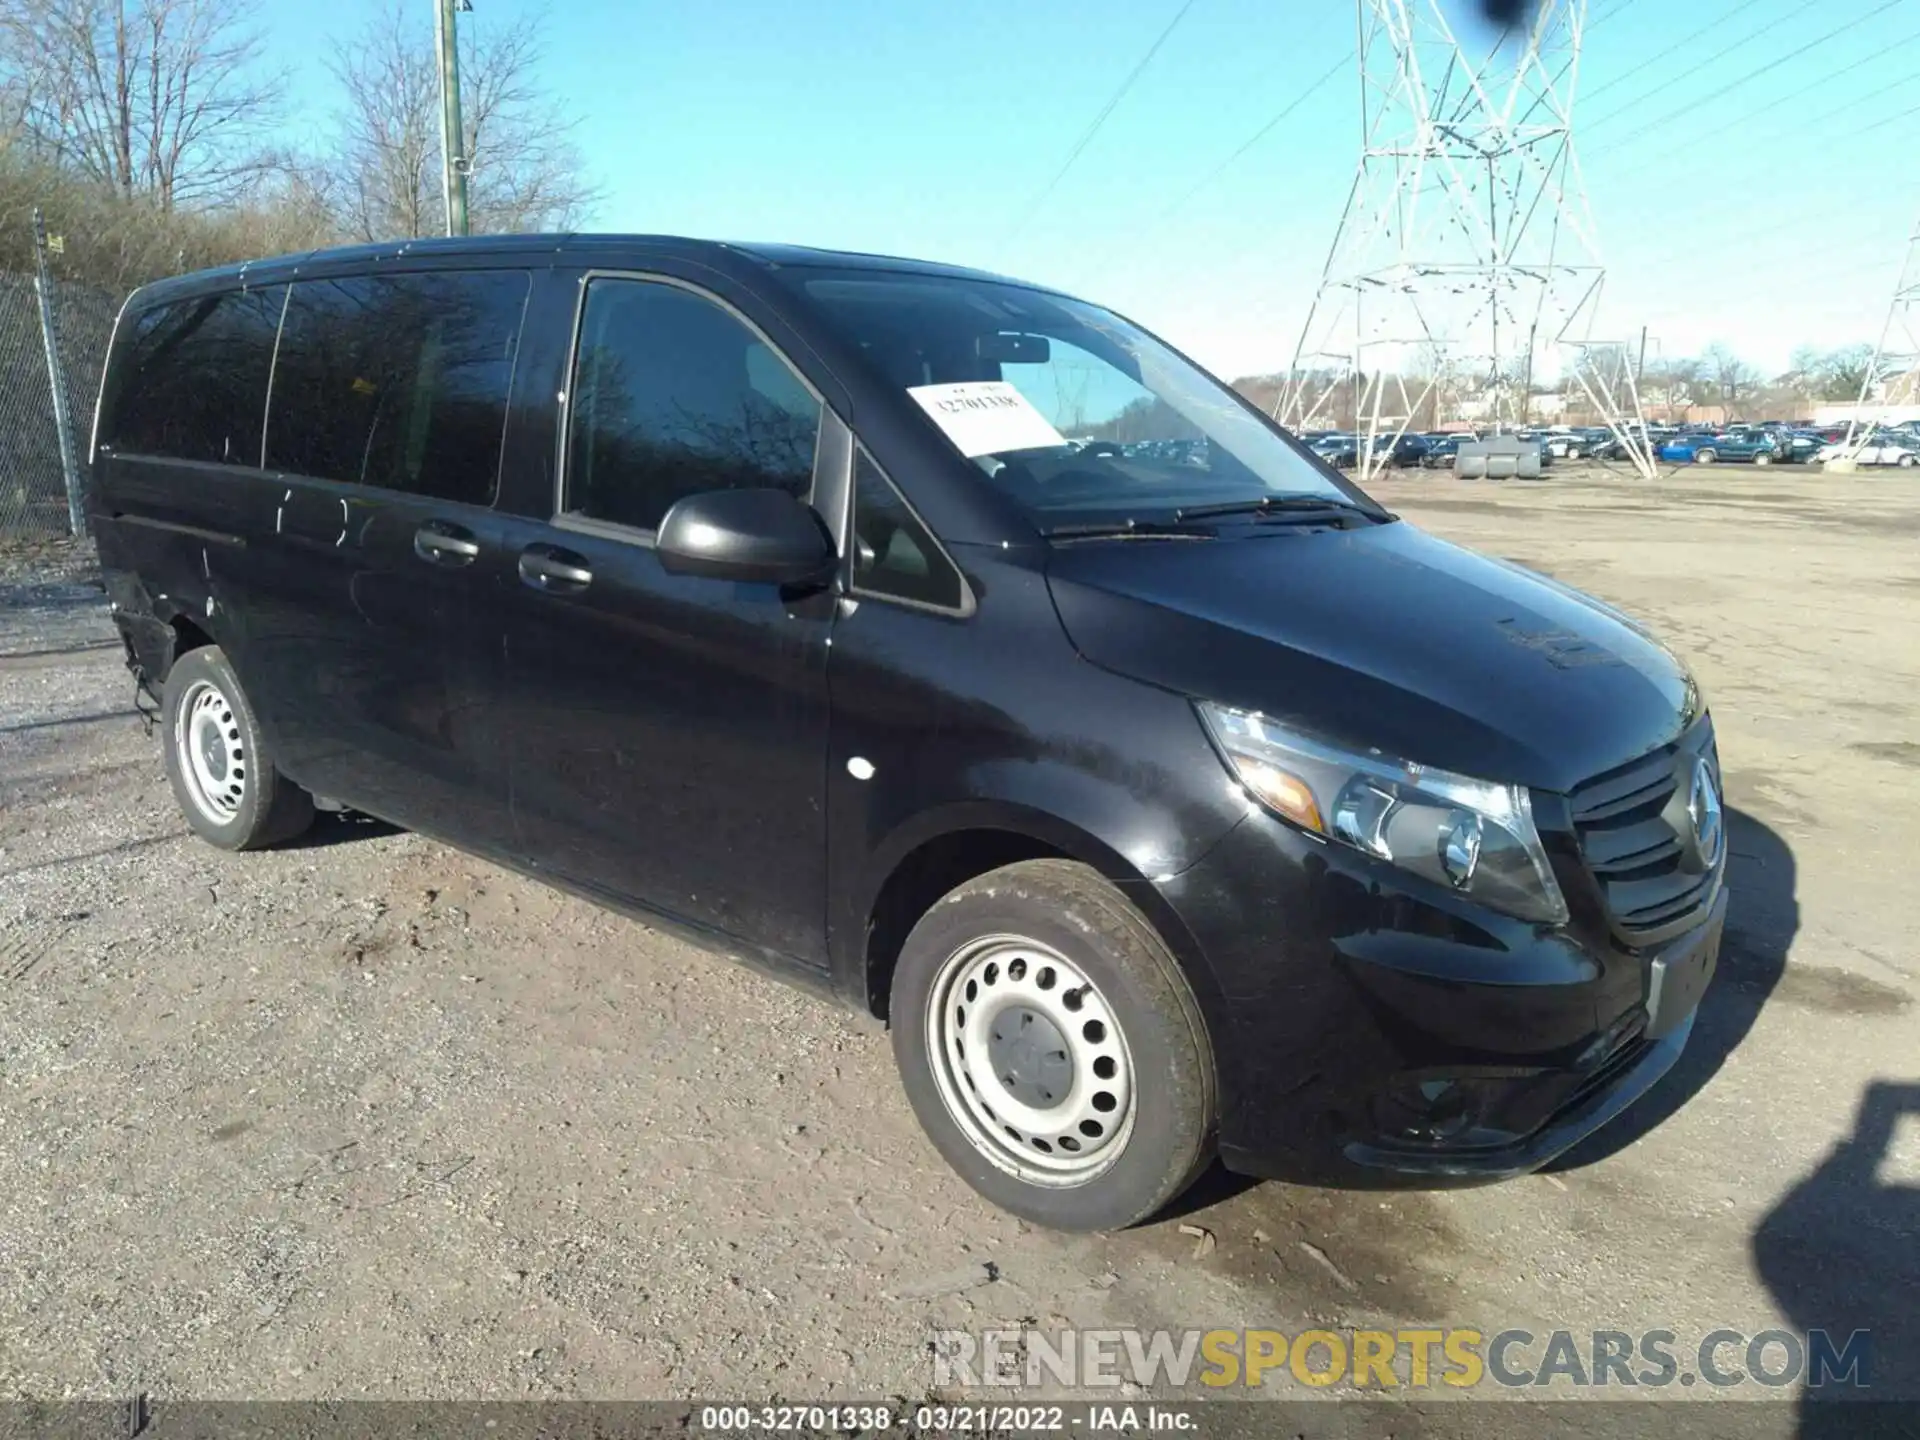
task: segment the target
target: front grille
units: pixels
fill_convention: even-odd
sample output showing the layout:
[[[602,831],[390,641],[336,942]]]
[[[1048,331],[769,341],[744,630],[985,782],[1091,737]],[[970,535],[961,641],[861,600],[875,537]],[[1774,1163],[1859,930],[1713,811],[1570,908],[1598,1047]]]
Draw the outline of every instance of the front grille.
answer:
[[[1702,754],[1712,755],[1713,737],[1704,718],[1687,734],[1672,744],[1577,786],[1570,796],[1572,818],[1582,855],[1617,929],[1630,938],[1659,931],[1689,917],[1711,899],[1716,872],[1694,870],[1684,863],[1692,847],[1686,792],[1694,762]]]

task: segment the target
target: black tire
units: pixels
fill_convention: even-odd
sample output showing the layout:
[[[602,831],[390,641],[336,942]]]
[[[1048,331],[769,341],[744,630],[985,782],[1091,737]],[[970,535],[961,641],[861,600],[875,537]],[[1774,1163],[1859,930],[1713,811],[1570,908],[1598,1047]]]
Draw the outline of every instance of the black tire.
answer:
[[[1769,466],[1772,462],[1772,457],[1768,452],[1756,452],[1752,462],[1757,466]]]
[[[1715,463],[1718,454],[1708,447],[1695,451],[1694,463],[1703,465]]]
[[[203,646],[180,655],[169,672],[163,693],[162,736],[166,771],[176,799],[192,830],[211,844],[230,851],[257,850],[284,842],[304,832],[313,821],[314,807],[309,794],[280,775],[247,698],[223,652],[216,646]],[[211,729],[213,741],[226,741],[216,767],[221,785],[212,798],[201,768],[185,753],[189,746],[206,740]],[[182,726],[191,727],[183,743]],[[183,713],[191,703],[194,715]]]
[[[1920,462],[1915,456],[1910,454],[1903,455],[1896,461],[1898,468],[1911,468]]]
[[[903,948],[892,983],[890,1019],[895,1057],[908,1098],[927,1133],[948,1163],[977,1191],[1003,1209],[1042,1226],[1074,1233],[1125,1229],[1158,1213],[1189,1186],[1214,1155],[1217,1079],[1210,1041],[1194,995],[1177,961],[1142,914],[1110,883],[1085,865],[1051,858],[1009,865],[971,880],[937,902],[918,922]],[[929,1017],[940,996],[957,1003],[960,991],[946,992],[943,976],[966,974],[963,959],[979,947],[1003,942],[1035,944],[1081,971],[1118,1033],[1104,1038],[1123,1052],[1131,1098],[1098,1172],[1045,1184],[1023,1176],[1016,1150],[1035,1166],[1043,1164],[1017,1136],[1013,1146],[992,1135],[993,1154],[969,1133],[981,1121],[957,1119],[942,1084],[959,1094],[958,1063],[935,1075],[931,1029],[946,1020]],[[1077,1039],[1069,1038],[1076,1088],[1090,1071]],[[982,1021],[1020,1013],[1011,1003],[988,1012],[981,1001]],[[1080,1146],[1068,1136],[1058,1138],[1061,1150]],[[941,1028],[963,1056],[957,1035]]]

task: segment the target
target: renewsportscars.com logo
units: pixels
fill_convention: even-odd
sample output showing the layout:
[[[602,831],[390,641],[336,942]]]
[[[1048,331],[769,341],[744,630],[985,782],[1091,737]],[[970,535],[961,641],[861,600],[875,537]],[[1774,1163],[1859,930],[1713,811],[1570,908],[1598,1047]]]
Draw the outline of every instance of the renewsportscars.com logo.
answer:
[[[1842,1338],[1824,1330],[1710,1331],[1689,1342],[1672,1330],[1553,1332],[1437,1328],[1308,1330],[1290,1334],[1276,1330],[993,1329],[935,1331],[930,1345],[934,1385],[985,1388],[1062,1387],[1079,1391],[1131,1385],[1150,1389],[1299,1387],[1377,1392],[1405,1388],[1652,1389],[1744,1386],[1867,1389],[1871,1383],[1871,1334],[1859,1329]]]

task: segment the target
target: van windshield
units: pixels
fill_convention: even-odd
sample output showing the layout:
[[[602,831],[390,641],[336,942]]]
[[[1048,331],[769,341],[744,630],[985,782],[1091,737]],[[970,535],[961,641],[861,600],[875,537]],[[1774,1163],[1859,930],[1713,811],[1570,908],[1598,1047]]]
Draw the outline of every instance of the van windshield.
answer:
[[[1222,384],[1125,319],[1086,303],[1012,284],[905,272],[815,272],[801,283],[806,295],[879,372],[905,390],[989,482],[1019,502],[1044,530],[1091,522],[1155,520],[1202,508],[1309,495],[1349,506],[1366,498],[1328,476],[1279,436]]]

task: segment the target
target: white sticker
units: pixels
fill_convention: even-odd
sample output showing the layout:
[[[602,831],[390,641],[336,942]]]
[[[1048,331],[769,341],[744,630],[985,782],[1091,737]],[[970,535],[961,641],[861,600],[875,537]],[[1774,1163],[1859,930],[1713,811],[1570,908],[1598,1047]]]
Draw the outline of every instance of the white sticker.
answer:
[[[1066,445],[1066,440],[1010,382],[970,382],[910,387],[908,392],[968,458],[999,452]]]

